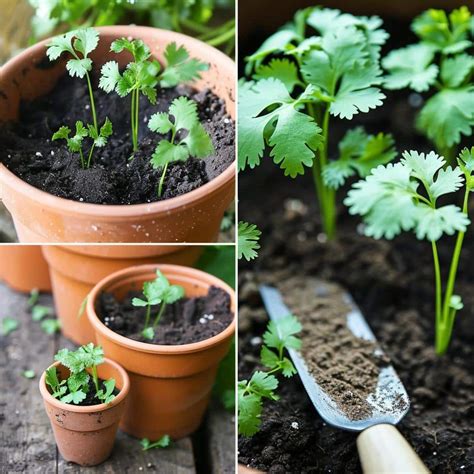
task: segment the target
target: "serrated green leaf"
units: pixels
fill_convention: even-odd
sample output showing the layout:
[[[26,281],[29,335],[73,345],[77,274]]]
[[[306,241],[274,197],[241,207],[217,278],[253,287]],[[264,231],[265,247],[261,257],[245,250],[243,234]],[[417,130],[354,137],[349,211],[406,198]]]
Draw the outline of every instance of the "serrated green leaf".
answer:
[[[53,134],[52,139],[52,140],[63,139],[67,139],[69,136],[71,132],[71,130],[69,127],[65,126],[61,126],[58,131]]]
[[[23,377],[28,378],[26,379],[31,379],[35,378],[36,375],[34,370],[26,370],[22,372]]]
[[[293,364],[289,359],[285,357],[281,362],[280,367],[283,375],[288,378],[291,377],[297,373],[296,369]]]
[[[149,129],[153,131],[161,134],[165,134],[172,130],[173,124],[169,119],[169,115],[164,112],[158,112],[151,116],[150,121],[149,119],[148,125]]]
[[[101,69],[101,75],[99,83],[99,87],[108,93],[112,92],[116,88],[118,83],[122,77],[120,73],[118,63],[115,61],[109,61],[103,65]]]
[[[264,366],[271,369],[278,367],[280,360],[277,354],[268,348],[267,346],[263,345],[261,349],[260,356],[261,361]]]
[[[260,249],[259,241],[261,234],[256,225],[252,224],[242,221],[238,222],[238,241],[237,245],[238,257],[240,259],[244,258],[248,261],[252,260],[258,256],[257,250]]]
[[[72,374],[68,377],[67,381],[67,385],[70,392],[76,392],[82,388],[83,386],[88,384],[90,377],[88,373],[85,370],[80,372]]]
[[[238,397],[238,430],[240,435],[247,436],[252,436],[259,430],[261,422],[262,398],[255,394],[245,394]]]
[[[86,393],[83,393],[85,392],[78,390],[80,391],[72,392],[74,393],[69,393],[61,398],[60,401],[64,403],[72,403],[77,405],[81,403],[86,397]]]
[[[187,97],[182,96],[173,100],[169,108],[169,114],[175,118],[174,123],[176,130],[184,129],[188,130],[192,129],[195,125],[199,123],[199,119],[197,110],[197,106],[196,102],[187,98]]]
[[[1,326],[1,331],[2,335],[6,336],[10,334],[12,332],[18,329],[19,325],[19,322],[15,319],[8,317],[6,317],[2,319]]]
[[[283,82],[290,93],[291,93],[296,85],[303,85],[298,76],[298,71],[295,64],[287,59],[274,58],[266,65],[262,65],[257,68],[253,78],[256,80],[270,78],[277,78]]]
[[[159,440],[152,442],[148,439],[144,437],[141,441],[142,448],[144,451],[155,448],[164,448],[168,447],[171,443],[171,439],[169,435],[163,435]]]
[[[465,232],[470,222],[469,218],[464,214],[460,208],[454,205],[447,205],[434,209],[427,205],[417,205],[417,223],[416,232],[417,238],[421,240],[425,238],[430,241],[437,241],[443,234],[452,235],[457,231]]]
[[[60,321],[56,319],[47,319],[42,321],[41,322],[40,327],[46,334],[51,335],[59,331],[61,327]]]
[[[283,348],[290,349],[295,349],[297,350],[301,348],[301,340],[294,335],[298,334],[303,328],[295,316],[290,315],[287,317],[282,319],[277,322],[271,320],[268,326],[267,331],[264,333],[263,338],[265,344],[271,348],[275,348],[278,350],[282,350]]]
[[[461,86],[464,81],[470,74],[474,67],[474,58],[467,54],[460,54],[459,56],[444,58],[441,64],[441,78],[444,84],[449,88],[455,88]]]
[[[52,315],[54,312],[52,308],[46,306],[40,305],[34,305],[32,309],[32,317],[33,321],[41,321],[44,317]]]
[[[76,77],[83,78],[87,72],[91,71],[92,67],[92,60],[89,58],[85,58],[83,59],[70,59],[66,64],[66,68],[71,76],[72,77]]]
[[[140,39],[136,39],[130,40],[126,38],[121,38],[114,41],[111,45],[111,51],[116,53],[120,53],[125,50],[129,51],[133,55],[135,62],[142,62],[146,60],[150,57],[150,51],[147,45]]]
[[[253,373],[253,374],[249,382],[250,389],[255,393],[258,393],[262,397],[263,397],[275,400],[279,398],[274,394],[274,390],[278,387],[278,380],[275,376],[262,371],[257,371]]]
[[[72,32],[76,39],[74,43],[74,50],[81,52],[85,58],[97,47],[99,40],[99,32],[93,28],[82,28]]]
[[[50,60],[55,60],[59,58],[63,52],[68,52],[73,54],[72,39],[74,35],[74,32],[68,32],[68,33],[54,37],[47,45],[47,55]]]
[[[152,165],[155,169],[164,167],[167,164],[176,161],[182,161],[186,160],[189,156],[189,152],[186,146],[182,145],[176,145],[167,140],[161,140],[153,153],[151,161]]]

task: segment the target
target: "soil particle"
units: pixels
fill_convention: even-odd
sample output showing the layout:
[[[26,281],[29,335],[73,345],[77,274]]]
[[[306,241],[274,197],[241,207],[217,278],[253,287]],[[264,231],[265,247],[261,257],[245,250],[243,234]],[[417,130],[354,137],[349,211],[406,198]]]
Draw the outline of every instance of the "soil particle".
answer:
[[[224,102],[208,90],[198,91],[186,86],[158,90],[158,105],[151,105],[145,97],[140,98],[139,148],[132,157],[132,147],[130,133],[130,97],[120,98],[116,93],[108,94],[96,87],[94,91],[98,119],[101,124],[107,116],[112,122],[115,131],[104,148],[95,148],[90,169],[81,168],[79,154],[68,151],[65,140],[51,141],[52,136],[63,124],[74,130],[76,121],[81,120],[86,124],[92,122],[87,85],[85,81],[67,76],[60,79],[52,92],[32,102],[21,103],[20,121],[0,128],[0,161],[24,181],[40,189],[60,197],[83,202],[103,204],[131,204],[144,203],[167,199],[192,191],[218,176],[234,161],[234,123],[227,113]],[[161,169],[154,170],[149,161],[160,140],[170,137],[151,132],[146,124],[153,113],[167,111],[172,100],[183,95],[197,102],[200,120],[212,138],[215,149],[215,154],[202,160],[192,158],[170,164],[165,178],[162,197],[158,198],[157,185],[161,175]],[[86,156],[90,145],[85,140],[84,145]],[[94,84],[99,81],[95,77]]]
[[[330,284],[311,278],[296,276],[282,283],[281,289],[287,305],[297,317],[303,327],[301,334],[302,344],[301,353],[310,372],[320,386],[345,414],[351,420],[367,419],[372,413],[373,409],[367,398],[375,392],[378,384],[380,369],[389,363],[387,357],[377,351],[378,347],[374,342],[356,337],[347,326],[347,316],[352,308],[344,298],[343,289],[338,285]]]
[[[135,291],[130,291],[123,301],[118,301],[113,294],[107,293],[101,294],[96,310],[100,318],[106,326],[119,334],[134,340],[155,344],[170,345],[178,345],[192,343],[204,340],[214,336],[223,331],[233,320],[230,295],[220,288],[211,286],[206,296],[184,298],[167,306],[161,319],[155,330],[154,340],[145,339],[141,333],[144,328],[146,309],[142,307],[136,307],[132,305],[132,299],[143,297],[142,293]],[[152,320],[160,308],[152,307]]]

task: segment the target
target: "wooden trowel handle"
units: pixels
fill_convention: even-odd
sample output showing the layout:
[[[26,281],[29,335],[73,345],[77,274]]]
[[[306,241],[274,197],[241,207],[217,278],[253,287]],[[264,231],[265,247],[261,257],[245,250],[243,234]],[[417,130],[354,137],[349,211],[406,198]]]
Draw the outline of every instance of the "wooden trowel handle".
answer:
[[[408,474],[429,473],[429,471],[418,456],[397,429],[393,425],[385,424],[379,424],[371,427],[363,431],[357,438],[357,446],[362,467],[364,474]]]

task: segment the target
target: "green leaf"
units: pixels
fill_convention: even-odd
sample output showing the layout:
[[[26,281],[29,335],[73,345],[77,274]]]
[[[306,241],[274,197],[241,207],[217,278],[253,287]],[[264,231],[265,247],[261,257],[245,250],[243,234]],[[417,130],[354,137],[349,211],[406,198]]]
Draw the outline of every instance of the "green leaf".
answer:
[[[213,154],[215,151],[211,138],[201,124],[197,123],[196,125],[189,130],[188,134],[181,142],[182,144],[186,144],[189,150],[190,155],[197,158],[204,158]]]
[[[76,355],[84,364],[85,368],[90,367],[94,365],[100,365],[104,360],[104,352],[101,346],[95,346],[92,342],[82,346],[76,351]]]
[[[41,321],[44,317],[53,315],[54,313],[53,309],[49,307],[41,305],[35,305],[32,309],[32,317],[33,321]]]
[[[169,435],[164,435],[158,440],[153,442],[146,438],[141,439],[141,443],[143,451],[144,451],[155,448],[165,448],[171,445],[171,439]]]
[[[465,232],[470,222],[469,218],[462,212],[460,208],[454,205],[448,205],[435,209],[425,205],[420,205],[416,208],[418,209],[416,233],[418,239],[426,239],[430,241],[437,241],[443,234],[452,235],[457,231]]]
[[[259,430],[261,423],[262,401],[261,397],[255,394],[244,394],[239,388],[238,409],[238,433],[244,436],[252,436]]]
[[[273,321],[269,322],[267,330],[263,336],[264,343],[271,348],[274,348],[280,351],[284,348],[289,349],[295,349],[297,350],[301,348],[301,341],[298,337],[294,336],[299,333],[303,328],[295,316],[291,315],[282,319],[277,322]]]
[[[153,153],[151,161],[152,165],[155,169],[164,167],[165,165],[175,161],[185,161],[189,156],[189,151],[185,145],[176,145],[172,143],[167,140],[161,140]]]
[[[111,121],[107,118],[106,118],[104,123],[100,129],[99,134],[95,139],[94,137],[94,142],[95,146],[99,147],[103,147],[106,145],[108,137],[113,134],[113,129]]]
[[[28,378],[26,379],[31,379],[35,378],[36,375],[34,370],[26,370],[22,372],[23,377]]]
[[[449,88],[455,88],[461,86],[464,81],[470,74],[474,67],[474,58],[467,54],[460,54],[459,56],[444,58],[441,64],[441,78],[444,84]]]
[[[83,393],[85,392],[79,390],[79,391],[74,392],[66,395],[61,398],[60,401],[64,403],[72,403],[77,405],[81,403],[86,397],[86,393]]]
[[[71,76],[72,77],[76,77],[83,78],[87,72],[91,71],[92,67],[92,60],[89,58],[82,59],[73,59],[69,60],[66,64],[66,68]]]
[[[152,115],[149,120],[148,125],[149,129],[153,131],[161,134],[165,134],[172,130],[173,124],[169,119],[168,113],[163,112],[159,112]]]
[[[464,306],[461,296],[457,295],[452,295],[450,299],[449,307],[457,311],[461,310]]]
[[[47,45],[47,55],[50,61],[58,59],[62,53],[67,52],[74,54],[72,43],[72,39],[74,36],[74,32],[68,32],[68,33],[54,37]]]
[[[321,130],[311,116],[298,111],[300,104],[299,99],[293,99],[289,94],[284,84],[278,79],[271,78],[241,86],[239,92],[239,168],[244,169],[247,165],[252,168],[259,164],[265,148],[265,138],[271,150],[270,155],[276,164],[280,164],[286,175],[293,177],[304,173],[304,166],[311,166],[315,157],[315,151],[319,149],[322,142]]]
[[[384,78],[384,86],[389,89],[400,89],[409,87],[418,92],[427,91],[435,83],[439,71],[438,66],[431,64],[433,60],[435,53],[434,49],[430,46],[425,44],[415,44],[390,52],[382,61],[383,66],[390,74]]]
[[[457,89],[445,89],[432,96],[426,103],[419,115],[417,123],[423,132],[435,143],[442,148],[450,147],[461,142],[461,135],[471,136],[472,132],[472,128],[474,124],[474,86],[468,86]]]
[[[38,302],[39,298],[39,290],[36,288],[35,288],[31,290],[29,298],[27,302],[29,307],[33,307]]]
[[[1,331],[2,335],[6,336],[12,332],[18,329],[19,325],[19,322],[15,319],[8,317],[6,317],[2,319]]]
[[[66,386],[62,386],[67,382],[65,381],[59,382],[57,375],[57,370],[55,366],[48,368],[45,372],[45,380],[46,384],[50,386],[52,390],[52,397],[58,398],[66,392],[67,388]]]
[[[288,378],[291,377],[297,373],[296,369],[293,364],[289,359],[285,357],[281,362],[280,367],[284,376]]]
[[[169,114],[175,118],[174,123],[176,130],[184,129],[189,130],[193,128],[199,121],[197,110],[197,103],[194,101],[187,98],[187,97],[182,96],[173,100],[169,108]]]
[[[99,87],[108,93],[112,92],[116,88],[118,83],[122,77],[119,71],[119,67],[117,61],[109,61],[102,66],[101,71],[101,75],[99,83]]]
[[[80,319],[84,312],[85,312],[88,300],[88,296],[90,295],[87,295],[81,303],[81,304],[78,311],[77,318]]]
[[[237,242],[238,258],[240,259],[244,258],[248,261],[252,260],[258,256],[257,250],[260,249],[259,241],[261,234],[256,225],[252,224],[242,221],[240,221],[238,225],[238,244]]]
[[[58,131],[53,134],[52,139],[52,140],[63,139],[68,139],[69,136],[71,132],[71,130],[69,127],[65,126],[61,126]]]
[[[82,28],[84,29],[79,29],[72,32],[76,39],[74,43],[74,49],[82,53],[84,57],[87,57],[89,53],[93,51],[97,47],[99,40],[99,32],[93,28]]]
[[[273,369],[279,366],[280,359],[279,359],[278,355],[267,347],[268,346],[263,345],[261,349],[260,356],[261,361],[264,366],[270,369]]]
[[[60,321],[56,319],[47,319],[42,321],[41,322],[40,327],[46,334],[51,335],[59,331],[61,327]]]
[[[295,64],[287,59],[273,58],[268,65],[262,65],[257,68],[253,77],[255,80],[271,78],[275,78],[281,80],[285,85],[288,91],[291,93],[296,85],[303,85],[298,76],[298,71]]]
[[[102,389],[97,392],[97,398],[103,402],[103,403],[108,404],[112,402],[115,398],[113,394],[115,387],[115,381],[114,379],[110,379],[105,381],[104,380],[103,384],[105,387],[105,393]]]
[[[142,330],[142,335],[145,339],[149,340],[153,340],[155,333],[153,328],[152,327],[148,327]]]
[[[147,45],[143,41],[138,39],[130,40],[126,38],[122,38],[114,41],[111,45],[111,51],[116,53],[120,53],[125,50],[129,51],[133,55],[135,62],[142,62],[146,60],[150,57],[150,51]]]
[[[71,374],[67,380],[67,385],[69,389],[70,392],[76,392],[88,384],[90,377],[88,373],[84,370],[82,371],[77,373]]]
[[[173,87],[180,83],[190,82],[200,78],[200,72],[208,70],[209,65],[201,62],[197,59],[190,59],[188,51],[182,46],[179,47],[173,42],[166,46],[164,54],[166,62],[166,66],[161,75],[160,83],[162,87]]]
[[[132,300],[132,305],[136,307],[144,307],[148,306],[148,302],[138,298],[134,297]]]
[[[252,392],[259,394],[262,397],[268,398],[273,400],[277,400],[278,396],[274,394],[274,390],[278,387],[278,381],[275,376],[262,371],[257,371],[253,373],[253,374],[249,382],[249,386]]]

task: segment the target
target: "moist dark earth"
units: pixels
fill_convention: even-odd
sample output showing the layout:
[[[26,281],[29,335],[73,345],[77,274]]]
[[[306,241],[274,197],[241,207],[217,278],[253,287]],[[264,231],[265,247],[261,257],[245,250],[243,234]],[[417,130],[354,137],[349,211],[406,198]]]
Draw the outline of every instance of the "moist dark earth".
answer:
[[[239,218],[257,224],[262,232],[261,247],[258,259],[251,263],[241,262],[239,280],[239,379],[246,379],[258,366],[261,338],[268,321],[258,290],[258,283],[283,283],[296,276],[311,276],[340,284],[351,293],[406,387],[411,401],[410,411],[398,427],[432,472],[441,474],[474,472],[474,378],[473,374],[474,308],[474,238],[472,228],[467,234],[461,258],[456,290],[464,299],[464,309],[458,313],[451,345],[447,355],[438,358],[434,352],[434,277],[430,244],[409,235],[402,235],[390,242],[374,240],[361,235],[360,219],[349,216],[343,205],[339,207],[338,235],[336,241],[326,242],[322,233],[310,170],[295,180],[287,179],[267,155],[259,167],[239,175]],[[280,377],[279,401],[264,403],[261,430],[253,438],[239,438],[239,463],[273,473],[361,473],[354,434],[338,430],[326,425],[316,412],[299,379],[295,376],[287,381]],[[432,146],[414,131],[414,114],[422,102],[421,96],[404,92],[395,94],[386,91],[385,105],[350,122],[334,120],[331,125],[330,151],[334,156],[338,142],[349,126],[364,125],[369,132],[390,131],[394,136],[399,152],[409,149],[428,152]],[[396,32],[409,32],[407,24],[393,24],[386,27],[395,37],[389,47],[397,47],[411,40]],[[454,240],[449,238],[440,244],[440,256],[445,272],[452,255]],[[242,55],[253,51],[257,43],[247,50],[241,47]],[[343,188],[338,194],[340,203],[347,190]],[[470,215],[474,216],[474,202],[471,198]],[[294,422],[298,422],[298,429],[291,428]]]
[[[153,106],[144,96],[140,97],[139,148],[131,160],[132,148],[130,132],[130,97],[121,98],[115,93],[108,94],[93,85],[98,120],[101,125],[107,116],[112,122],[114,131],[106,146],[94,150],[91,167],[84,170],[81,166],[79,153],[70,153],[64,140],[51,140],[52,135],[64,124],[74,131],[76,121],[81,120],[85,123],[92,123],[90,103],[86,81],[66,75],[60,79],[52,92],[46,96],[29,103],[22,103],[19,121],[0,128],[0,161],[19,177],[33,186],[57,196],[82,202],[105,204],[136,204],[168,199],[192,191],[218,176],[235,160],[235,130],[234,123],[227,113],[224,101],[216,96],[209,90],[198,91],[188,86],[180,85],[174,88],[158,89],[158,104]],[[150,163],[151,156],[160,140],[168,137],[150,131],[147,126],[150,116],[157,112],[167,112],[172,99],[180,96],[185,96],[197,102],[199,117],[214,144],[215,154],[202,160],[194,158],[172,163],[168,167],[161,198],[157,194],[157,185],[161,175],[161,168],[154,170]],[[86,157],[90,146],[85,139],[84,144],[84,153]],[[92,81],[95,86],[99,82],[96,76]]]
[[[167,305],[159,323],[155,329],[155,335],[153,340],[145,339],[141,333],[144,328],[146,309],[131,305],[133,297],[144,298],[139,291],[130,291],[123,301],[118,301],[111,293],[102,293],[96,309],[100,318],[106,326],[119,334],[141,342],[166,345],[178,345],[198,342],[217,335],[230,325],[234,316],[231,310],[231,302],[229,294],[220,288],[211,286],[206,296],[187,298],[183,298],[175,303]],[[159,310],[159,305],[152,307],[151,320],[155,317]]]

